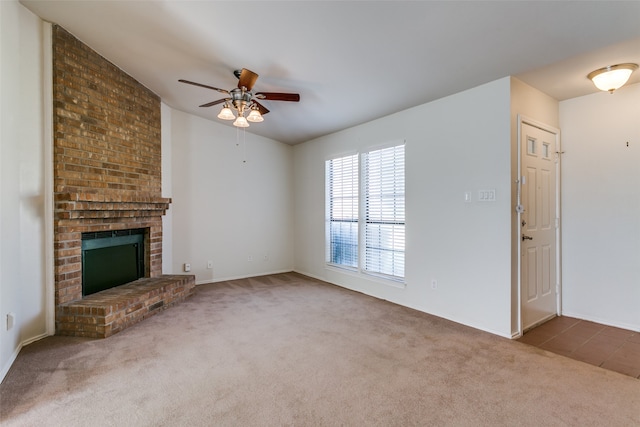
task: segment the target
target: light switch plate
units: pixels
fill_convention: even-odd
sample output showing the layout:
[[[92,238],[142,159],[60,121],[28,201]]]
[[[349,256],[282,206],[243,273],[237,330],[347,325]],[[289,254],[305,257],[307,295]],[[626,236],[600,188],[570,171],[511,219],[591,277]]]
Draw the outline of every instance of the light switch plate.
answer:
[[[484,190],[478,190],[478,201],[481,202],[495,202],[496,200],[496,190],[494,189],[488,189]]]

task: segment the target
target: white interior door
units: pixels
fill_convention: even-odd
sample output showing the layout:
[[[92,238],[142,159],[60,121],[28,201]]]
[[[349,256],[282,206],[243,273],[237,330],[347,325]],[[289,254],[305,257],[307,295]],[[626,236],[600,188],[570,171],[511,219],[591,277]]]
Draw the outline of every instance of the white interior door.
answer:
[[[557,169],[558,157],[557,134],[542,129],[523,122],[521,128],[521,203],[522,207],[520,228],[521,258],[521,306],[523,331],[550,318],[557,314],[559,285],[557,278],[557,234],[558,222],[556,205],[557,201]]]

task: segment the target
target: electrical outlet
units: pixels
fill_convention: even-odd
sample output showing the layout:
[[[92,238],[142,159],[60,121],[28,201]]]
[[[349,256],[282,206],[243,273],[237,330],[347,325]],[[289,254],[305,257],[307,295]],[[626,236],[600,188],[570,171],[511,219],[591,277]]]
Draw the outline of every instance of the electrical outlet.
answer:
[[[434,291],[436,288],[437,290],[438,284],[436,279],[432,279],[431,283],[431,287]]]
[[[207,269],[212,269],[213,267],[213,260],[212,262],[211,260],[207,262]]]
[[[263,261],[265,261],[265,262],[269,260],[269,256],[268,254],[264,254],[263,257]]]
[[[12,329],[15,323],[15,314],[13,313],[9,313],[7,314],[6,323],[6,330],[8,331]]]
[[[247,262],[252,262],[253,260],[253,256],[249,255],[247,259],[249,261]]]
[[[183,266],[184,273],[185,272],[190,272],[191,270],[191,264],[189,263],[185,263]]]

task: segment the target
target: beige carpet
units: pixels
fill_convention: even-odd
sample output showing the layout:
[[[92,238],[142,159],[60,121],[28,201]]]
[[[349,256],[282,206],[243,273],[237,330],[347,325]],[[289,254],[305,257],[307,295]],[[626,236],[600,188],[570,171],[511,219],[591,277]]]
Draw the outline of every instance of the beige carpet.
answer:
[[[4,426],[215,426],[414,426],[625,426],[640,425],[640,380],[566,358],[292,273],[199,286],[192,298],[104,341],[52,336],[24,348],[0,388],[0,423]]]

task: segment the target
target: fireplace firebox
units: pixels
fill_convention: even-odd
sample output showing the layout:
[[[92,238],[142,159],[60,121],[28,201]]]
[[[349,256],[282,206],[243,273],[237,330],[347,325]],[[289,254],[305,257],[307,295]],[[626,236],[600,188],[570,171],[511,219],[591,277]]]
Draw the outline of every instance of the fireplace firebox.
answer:
[[[145,256],[144,252],[146,228],[137,228],[139,229],[116,230],[82,233],[82,295],[86,296],[137,280],[145,275]]]

